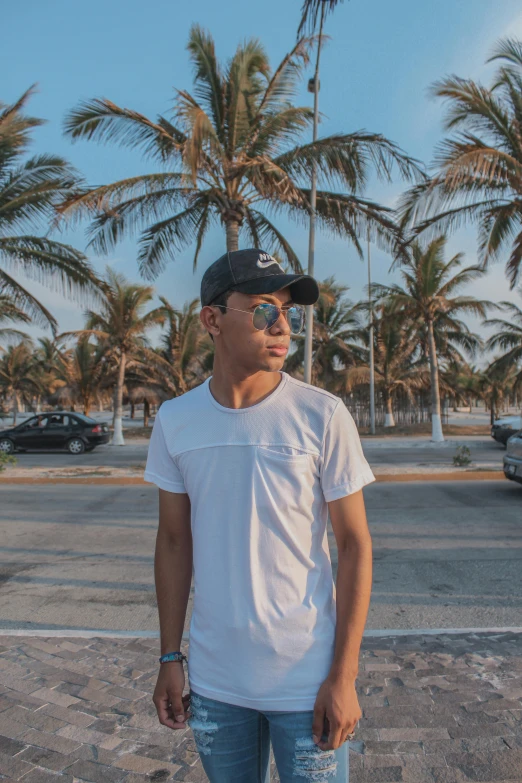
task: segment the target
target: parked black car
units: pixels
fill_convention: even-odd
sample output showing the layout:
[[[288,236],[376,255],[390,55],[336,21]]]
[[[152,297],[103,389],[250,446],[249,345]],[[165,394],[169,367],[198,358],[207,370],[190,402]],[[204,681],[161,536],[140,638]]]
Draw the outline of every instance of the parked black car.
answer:
[[[17,426],[8,429],[0,430],[0,452],[11,453],[16,450],[24,451],[32,449],[66,449],[72,454],[80,454],[86,451],[91,451],[98,445],[107,443],[110,439],[110,432],[107,424],[98,422],[91,418],[79,413],[63,412],[49,412],[35,415]]]
[[[495,440],[506,447],[508,440],[519,430],[522,423],[522,417],[519,415],[515,415],[511,416],[507,416],[496,420],[491,427],[491,437]]]
[[[522,484],[522,429],[514,434],[509,440],[507,444],[507,452],[503,460],[504,473],[507,478]]]

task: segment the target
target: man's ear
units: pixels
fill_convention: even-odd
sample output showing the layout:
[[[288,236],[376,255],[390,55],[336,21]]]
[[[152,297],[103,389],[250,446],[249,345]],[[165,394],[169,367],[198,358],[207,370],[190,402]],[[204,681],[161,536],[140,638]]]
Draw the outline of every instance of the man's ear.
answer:
[[[219,309],[207,305],[202,308],[200,312],[200,320],[206,331],[210,334],[212,338],[220,333],[220,330],[218,322],[218,317]]]

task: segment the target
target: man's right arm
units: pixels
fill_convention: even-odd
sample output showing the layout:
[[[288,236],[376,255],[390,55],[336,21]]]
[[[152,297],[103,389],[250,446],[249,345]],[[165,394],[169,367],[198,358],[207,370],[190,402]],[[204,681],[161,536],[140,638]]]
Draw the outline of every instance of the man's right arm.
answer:
[[[159,488],[159,523],[156,541],[154,569],[159,618],[162,655],[168,652],[180,650],[191,584],[193,563],[192,556],[192,540],[189,496],[185,493],[172,493]]]
[[[187,493],[174,493],[159,489],[159,524],[157,533],[154,564],[154,572],[160,628],[161,654],[180,650],[191,584],[193,566],[190,499]],[[183,722],[176,719],[177,715],[185,714],[185,706],[182,702],[182,693],[184,685],[183,663],[177,662],[160,664],[160,673],[153,699],[157,709],[160,722],[172,728],[183,728]]]

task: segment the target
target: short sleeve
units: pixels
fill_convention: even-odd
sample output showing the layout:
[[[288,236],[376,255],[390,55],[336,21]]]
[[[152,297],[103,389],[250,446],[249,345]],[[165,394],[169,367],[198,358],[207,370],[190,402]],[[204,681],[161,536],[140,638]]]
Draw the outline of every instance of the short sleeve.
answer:
[[[320,473],[321,485],[326,502],[330,502],[358,491],[364,486],[375,481],[375,477],[364,455],[359,435],[354,421],[344,402],[340,399],[328,423],[324,439]]]
[[[165,436],[160,413],[161,409],[156,416],[151,435],[144,477],[145,481],[155,484],[162,489],[174,493],[186,493],[186,489],[184,483],[183,478],[176,464],[167,447]]]

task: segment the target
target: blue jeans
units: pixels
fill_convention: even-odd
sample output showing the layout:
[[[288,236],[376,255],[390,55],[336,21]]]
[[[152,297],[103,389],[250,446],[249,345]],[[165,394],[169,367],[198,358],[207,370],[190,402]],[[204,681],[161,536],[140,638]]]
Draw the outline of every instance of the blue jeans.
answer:
[[[348,742],[343,743],[338,749],[323,751],[313,742],[312,735],[313,711],[260,711],[215,700],[196,693],[190,689],[190,714],[187,724],[192,730],[201,761],[210,783],[269,783],[270,742],[273,749],[274,757],[281,783],[288,783],[296,781],[311,783],[348,783]],[[321,740],[328,739],[325,733]]]

